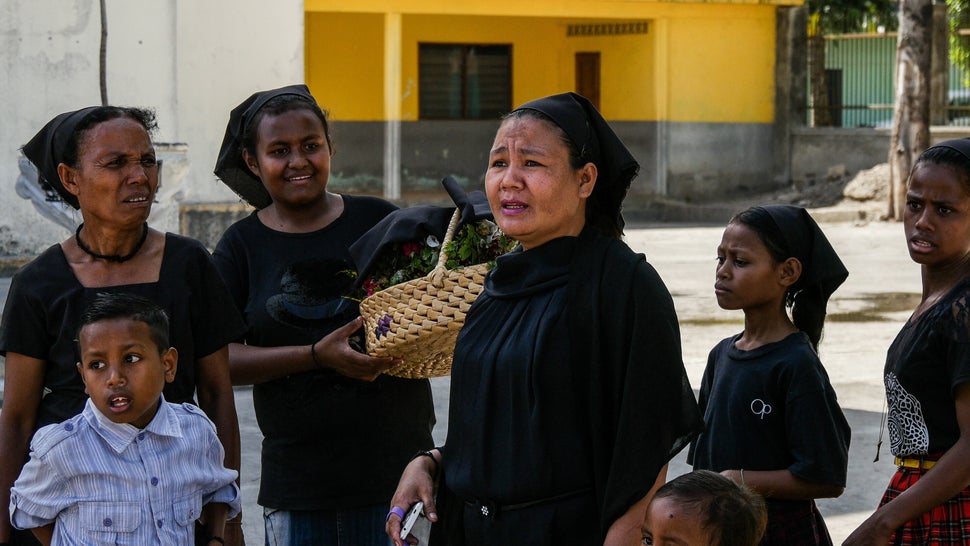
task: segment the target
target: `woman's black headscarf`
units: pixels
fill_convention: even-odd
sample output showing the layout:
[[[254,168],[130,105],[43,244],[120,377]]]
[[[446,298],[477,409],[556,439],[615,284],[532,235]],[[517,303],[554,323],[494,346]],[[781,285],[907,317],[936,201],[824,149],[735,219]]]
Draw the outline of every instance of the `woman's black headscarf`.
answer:
[[[639,170],[639,164],[591,102],[583,96],[570,92],[542,98],[525,103],[514,110],[535,110],[552,119],[575,145],[584,161],[593,163],[597,166],[598,176],[594,190],[587,202],[587,216],[596,227],[605,230],[605,234],[619,238],[622,234],[625,223],[621,213],[622,202]]]
[[[65,162],[66,151],[75,135],[76,128],[94,111],[102,107],[92,106],[78,110],[62,113],[52,119],[22,148],[23,153],[36,167],[42,181],[55,190],[62,199],[75,209],[79,209],[79,203],[77,197],[68,191],[62,184],[58,174],[58,165]]]
[[[273,98],[283,95],[295,95],[303,97],[313,104],[317,103],[305,84],[284,87],[255,93],[231,111],[223,142],[220,149],[214,172],[226,185],[248,203],[258,209],[264,208],[272,203],[272,199],[259,178],[247,166],[242,155],[242,139],[245,132],[263,106]]]

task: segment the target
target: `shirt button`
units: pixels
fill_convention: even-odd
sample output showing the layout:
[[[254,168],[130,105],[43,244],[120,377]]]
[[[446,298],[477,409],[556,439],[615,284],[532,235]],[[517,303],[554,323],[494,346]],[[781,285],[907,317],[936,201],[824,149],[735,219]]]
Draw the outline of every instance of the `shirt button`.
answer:
[[[111,527],[113,523],[111,519],[112,518],[104,518],[103,523],[104,526],[107,527]]]
[[[157,527],[160,528],[163,526],[163,520],[157,520]]]
[[[74,427],[73,423],[68,422],[70,423],[64,423],[64,429],[68,431],[73,431]]]
[[[143,432],[138,434],[138,440],[144,440],[145,436],[145,433]]]
[[[152,477],[150,481],[152,486],[157,486],[159,481],[157,477]]]

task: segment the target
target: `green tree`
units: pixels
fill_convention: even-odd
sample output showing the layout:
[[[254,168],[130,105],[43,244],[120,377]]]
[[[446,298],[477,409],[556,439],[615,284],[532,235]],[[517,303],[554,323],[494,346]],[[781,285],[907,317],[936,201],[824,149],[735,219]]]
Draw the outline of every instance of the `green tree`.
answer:
[[[817,127],[832,126],[832,120],[827,82],[825,76],[825,35],[850,33],[875,32],[881,27],[886,30],[894,30],[898,24],[896,13],[897,3],[893,0],[807,0],[805,4],[809,12],[808,44],[810,88],[813,116],[812,124]]]
[[[880,26],[888,31],[897,29],[898,24],[897,11],[898,3],[893,0],[809,0],[804,3],[809,9],[810,21],[815,17],[816,23],[810,22],[810,26],[814,24],[818,26],[820,33],[825,34],[867,33],[877,32]]]
[[[965,87],[970,87],[970,39],[959,34],[959,30],[970,28],[970,0],[946,0],[949,29],[949,57],[952,64],[963,69],[965,74],[963,83]]]

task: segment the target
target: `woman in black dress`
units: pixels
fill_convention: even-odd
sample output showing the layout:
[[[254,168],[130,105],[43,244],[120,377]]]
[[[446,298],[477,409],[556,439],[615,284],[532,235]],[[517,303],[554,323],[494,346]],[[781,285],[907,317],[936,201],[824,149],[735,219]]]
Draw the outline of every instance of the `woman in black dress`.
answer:
[[[570,92],[529,102],[509,114],[500,125],[489,159],[485,188],[496,222],[522,246],[498,259],[459,336],[454,356],[448,437],[445,446],[416,456],[404,473],[393,499],[385,530],[400,545],[400,513],[418,501],[424,501],[434,537],[444,535],[446,544],[629,544],[637,542],[650,492],[665,481],[667,461],[691,441],[701,422],[682,362],[677,320],[670,295],[654,269],[621,241],[623,222],[619,208],[639,165],[589,101]],[[443,478],[435,505],[433,480],[440,474]]]
[[[204,246],[195,240],[149,228],[147,221],[158,185],[159,169],[150,135],[156,124],[152,111],[100,105],[62,114],[52,120],[23,147],[24,154],[37,168],[40,175],[64,201],[79,210],[84,221],[71,238],[50,247],[13,277],[0,328],[0,353],[6,356],[3,410],[0,414],[0,543],[10,541],[9,490],[25,462],[31,436],[39,427],[67,419],[81,412],[87,397],[78,371],[75,340],[81,314],[91,300],[100,292],[128,292],[142,295],[164,308],[171,319],[171,339],[179,354],[179,368],[174,382],[167,384],[163,394],[168,402],[197,402],[215,424],[226,453],[226,467],[239,470],[239,433],[228,365],[228,342],[243,334],[244,325]],[[243,538],[237,521],[227,527],[226,544],[240,544]]]

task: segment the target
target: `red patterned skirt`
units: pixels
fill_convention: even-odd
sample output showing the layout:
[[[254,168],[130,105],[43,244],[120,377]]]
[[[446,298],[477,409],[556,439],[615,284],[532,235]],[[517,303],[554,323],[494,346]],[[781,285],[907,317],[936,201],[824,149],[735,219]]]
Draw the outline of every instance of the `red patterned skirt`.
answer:
[[[970,544],[970,486],[941,505],[937,506],[905,524],[894,532],[888,544],[896,546],[934,546]],[[880,507],[891,501],[917,482],[926,470],[902,468],[894,474],[880,503]]]

